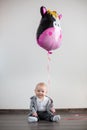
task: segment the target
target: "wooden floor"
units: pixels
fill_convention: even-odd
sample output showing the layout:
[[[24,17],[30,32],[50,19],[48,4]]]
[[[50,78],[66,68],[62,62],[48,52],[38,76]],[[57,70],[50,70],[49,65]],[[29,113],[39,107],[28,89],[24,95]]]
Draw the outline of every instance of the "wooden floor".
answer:
[[[87,130],[87,114],[61,114],[61,119],[58,123],[54,122],[40,121],[36,123],[28,123],[27,120],[27,114],[0,114],[0,130]]]

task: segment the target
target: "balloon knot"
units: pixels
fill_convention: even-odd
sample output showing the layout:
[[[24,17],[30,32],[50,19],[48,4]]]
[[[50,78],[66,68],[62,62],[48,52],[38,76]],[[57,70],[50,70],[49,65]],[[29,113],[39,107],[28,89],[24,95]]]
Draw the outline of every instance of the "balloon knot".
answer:
[[[52,52],[50,51],[48,51],[48,54],[52,54]]]

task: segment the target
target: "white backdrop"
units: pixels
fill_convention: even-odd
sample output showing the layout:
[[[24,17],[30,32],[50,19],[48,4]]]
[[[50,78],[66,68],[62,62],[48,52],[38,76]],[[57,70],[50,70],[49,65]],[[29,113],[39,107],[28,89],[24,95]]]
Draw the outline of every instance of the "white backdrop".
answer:
[[[63,15],[61,22],[62,31],[63,35],[62,45],[59,49],[55,50],[51,56],[51,70],[50,75],[51,85],[48,89],[48,95],[52,97],[54,101],[55,108],[87,108],[87,50],[87,0],[0,0],[0,109],[29,109],[29,99],[34,93],[34,88],[37,83],[42,81],[47,83],[48,78],[47,67],[47,52],[43,49],[38,46],[36,40],[36,31],[39,24],[41,17],[40,12],[40,8],[43,4],[47,9],[55,10]]]

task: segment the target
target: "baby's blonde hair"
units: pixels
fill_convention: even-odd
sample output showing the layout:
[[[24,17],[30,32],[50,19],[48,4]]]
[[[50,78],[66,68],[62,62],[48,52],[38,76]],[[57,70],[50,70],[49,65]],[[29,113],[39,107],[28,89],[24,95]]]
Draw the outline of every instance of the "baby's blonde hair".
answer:
[[[47,89],[47,85],[43,82],[41,82],[37,84],[35,89],[37,89],[38,86],[45,86]]]
[[[43,82],[41,82],[37,84],[36,87],[39,86],[48,86]]]

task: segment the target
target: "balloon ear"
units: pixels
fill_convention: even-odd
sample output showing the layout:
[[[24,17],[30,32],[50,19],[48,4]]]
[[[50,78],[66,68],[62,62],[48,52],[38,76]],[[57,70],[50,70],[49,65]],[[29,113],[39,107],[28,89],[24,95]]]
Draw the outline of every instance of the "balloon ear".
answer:
[[[62,14],[59,14],[58,18],[59,17],[60,20],[62,18]]]
[[[40,11],[41,15],[44,16],[44,15],[47,11],[47,9],[43,6],[41,6]]]

